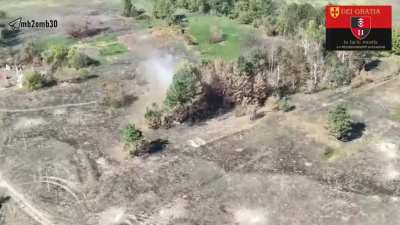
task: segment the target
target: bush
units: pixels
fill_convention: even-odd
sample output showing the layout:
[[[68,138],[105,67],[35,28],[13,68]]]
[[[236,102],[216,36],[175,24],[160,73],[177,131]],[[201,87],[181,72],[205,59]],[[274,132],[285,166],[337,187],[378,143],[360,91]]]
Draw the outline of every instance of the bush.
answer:
[[[129,124],[123,129],[122,133],[123,141],[126,143],[133,143],[138,141],[144,138],[142,131],[138,130],[134,124]]]
[[[68,50],[65,46],[61,46],[55,45],[57,46],[52,46],[48,49],[42,53],[42,57],[44,61],[48,64],[52,64],[57,66],[55,67],[61,66],[63,65],[65,61],[68,54]]]
[[[46,85],[46,79],[40,73],[36,71],[32,71],[25,75],[23,83],[24,87],[28,88],[30,90],[36,90],[42,88]]]
[[[210,40],[209,38],[210,43],[217,43],[221,42],[225,40],[225,36],[222,30],[219,26],[212,26],[210,29]]]
[[[79,69],[87,67],[94,65],[98,65],[99,63],[98,61],[91,58],[85,54],[80,52],[79,51],[77,48],[71,48],[68,52],[67,57],[68,65],[76,69]]]
[[[125,149],[129,149],[128,150],[131,155],[138,156],[145,153],[146,151],[146,147],[148,144],[143,135],[142,131],[136,128],[134,124],[128,124],[122,131],[122,137],[125,144]]]
[[[352,122],[350,114],[349,115],[348,110],[344,105],[340,105],[335,108],[329,112],[329,117],[328,126],[330,133],[334,136],[339,140],[346,140],[350,137],[352,130]]]
[[[166,98],[164,103],[167,107],[172,108],[176,106],[185,104],[190,102],[194,100],[196,96],[202,92],[202,86],[200,78],[200,71],[198,67],[192,64],[187,63],[182,65],[174,75],[172,83],[168,89]]]
[[[155,129],[157,129],[161,127],[162,123],[162,115],[163,115],[162,111],[158,106],[156,103],[153,103],[151,107],[146,109],[145,115],[144,115],[146,122],[150,128]]]

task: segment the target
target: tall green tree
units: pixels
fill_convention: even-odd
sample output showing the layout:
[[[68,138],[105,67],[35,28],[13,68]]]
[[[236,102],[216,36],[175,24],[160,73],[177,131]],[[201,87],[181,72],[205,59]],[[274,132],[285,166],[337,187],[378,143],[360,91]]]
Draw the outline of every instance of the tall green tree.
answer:
[[[182,105],[189,103],[196,98],[196,96],[202,92],[202,86],[200,76],[200,71],[198,67],[192,64],[188,63],[183,63],[179,68],[175,74],[172,83],[167,91],[167,95],[165,101],[165,105],[170,108],[174,108],[175,106]]]

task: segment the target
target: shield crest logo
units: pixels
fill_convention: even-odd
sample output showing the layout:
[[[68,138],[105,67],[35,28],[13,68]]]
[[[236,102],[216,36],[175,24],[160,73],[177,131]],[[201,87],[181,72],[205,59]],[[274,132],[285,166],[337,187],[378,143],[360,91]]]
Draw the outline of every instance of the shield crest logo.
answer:
[[[330,13],[331,17],[335,19],[339,17],[340,13],[340,8],[338,7],[330,7]]]
[[[362,40],[366,38],[369,34],[371,30],[371,18],[368,16],[359,16],[357,17],[351,17],[351,29],[353,36],[359,40]]]

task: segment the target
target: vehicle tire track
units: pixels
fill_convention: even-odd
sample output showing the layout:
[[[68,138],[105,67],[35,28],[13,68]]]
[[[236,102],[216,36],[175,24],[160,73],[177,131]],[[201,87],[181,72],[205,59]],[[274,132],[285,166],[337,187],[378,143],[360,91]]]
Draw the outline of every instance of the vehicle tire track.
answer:
[[[75,107],[90,105],[97,104],[97,101],[93,101],[89,102],[81,103],[70,104],[66,104],[54,106],[48,106],[35,108],[21,109],[0,109],[0,112],[8,113],[25,112],[33,112],[37,111],[50,110],[62,108]]]
[[[1,174],[0,175],[0,187],[7,189],[10,196],[23,211],[29,216],[37,222],[42,225],[54,225],[59,224],[52,221],[52,217],[47,213],[37,208],[19,191],[10,183],[3,178]]]

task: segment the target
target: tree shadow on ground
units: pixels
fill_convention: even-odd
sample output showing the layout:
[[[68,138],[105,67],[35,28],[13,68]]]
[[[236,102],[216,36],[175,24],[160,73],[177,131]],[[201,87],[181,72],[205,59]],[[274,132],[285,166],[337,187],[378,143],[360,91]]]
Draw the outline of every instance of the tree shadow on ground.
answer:
[[[370,71],[378,67],[381,62],[381,60],[377,59],[373,60],[372,61],[367,63],[364,67],[365,71]]]
[[[362,137],[366,129],[366,124],[361,122],[355,122],[351,124],[352,128],[352,131],[350,135],[348,137],[346,141],[352,141],[358,139]]]
[[[150,154],[154,154],[158,153],[162,151],[166,148],[169,143],[169,141],[164,139],[157,139],[155,140],[150,142],[149,146],[149,150],[148,153]]]

